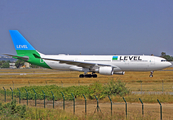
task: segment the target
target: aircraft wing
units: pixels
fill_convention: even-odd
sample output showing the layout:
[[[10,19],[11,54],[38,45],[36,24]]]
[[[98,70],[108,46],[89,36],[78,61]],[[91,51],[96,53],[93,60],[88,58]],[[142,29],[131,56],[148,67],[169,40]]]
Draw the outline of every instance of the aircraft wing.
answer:
[[[111,66],[116,68],[116,66],[114,66],[106,64],[102,64],[92,63],[79,61],[67,60],[56,59],[48,58],[41,58],[45,60],[59,61],[59,63],[63,63],[71,65],[75,65],[79,67],[88,68],[92,68],[98,66]]]
[[[27,56],[21,56],[8,54],[3,54],[5,55],[13,57],[17,59],[19,59],[19,58],[25,61],[28,61],[29,59],[29,57]]]

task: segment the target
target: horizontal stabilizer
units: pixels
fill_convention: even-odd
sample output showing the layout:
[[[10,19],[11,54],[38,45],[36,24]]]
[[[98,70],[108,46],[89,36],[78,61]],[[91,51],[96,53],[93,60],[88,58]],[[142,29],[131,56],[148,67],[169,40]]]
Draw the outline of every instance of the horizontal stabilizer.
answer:
[[[21,56],[8,54],[3,54],[9,56],[10,56],[17,59],[21,59],[25,61],[28,61],[29,59],[29,57],[27,56]]]

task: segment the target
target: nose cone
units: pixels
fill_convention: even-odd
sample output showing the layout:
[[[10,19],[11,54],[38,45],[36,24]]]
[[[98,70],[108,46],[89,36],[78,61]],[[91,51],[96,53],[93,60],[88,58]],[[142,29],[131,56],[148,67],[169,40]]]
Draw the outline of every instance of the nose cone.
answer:
[[[171,62],[167,62],[167,67],[173,66],[172,65],[172,63]]]

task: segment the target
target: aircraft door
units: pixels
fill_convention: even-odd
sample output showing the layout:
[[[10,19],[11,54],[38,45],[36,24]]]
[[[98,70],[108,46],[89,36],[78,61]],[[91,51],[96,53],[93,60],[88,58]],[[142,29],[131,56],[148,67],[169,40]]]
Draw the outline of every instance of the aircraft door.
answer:
[[[150,66],[155,65],[155,59],[154,58],[150,60],[150,65],[152,65]]]
[[[153,70],[155,67],[155,59],[154,58],[149,61],[150,63],[149,62],[149,66],[148,70]]]

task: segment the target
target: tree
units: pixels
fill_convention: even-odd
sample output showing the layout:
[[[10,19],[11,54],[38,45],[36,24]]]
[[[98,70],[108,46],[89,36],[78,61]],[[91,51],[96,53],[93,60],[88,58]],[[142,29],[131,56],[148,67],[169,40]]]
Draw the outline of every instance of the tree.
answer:
[[[168,61],[173,61],[173,57],[169,56],[170,55],[165,55],[164,58]]]
[[[39,66],[33,64],[32,63],[30,67],[33,68],[39,68]]]
[[[2,64],[5,63],[5,60],[2,60]]]
[[[161,53],[161,57],[163,57],[167,55],[165,54],[167,53],[163,52]]]
[[[0,62],[0,67],[1,67],[3,63],[2,62],[1,60]]]
[[[9,62],[7,61],[8,62],[4,62],[1,67],[2,68],[9,68]]]
[[[160,57],[162,57],[166,59],[168,61],[173,61],[173,57],[169,56],[171,55],[166,55],[166,53],[164,52],[162,52]]]
[[[24,61],[23,60],[19,60],[19,58],[15,63],[15,65],[18,69],[19,67],[24,65]]]

